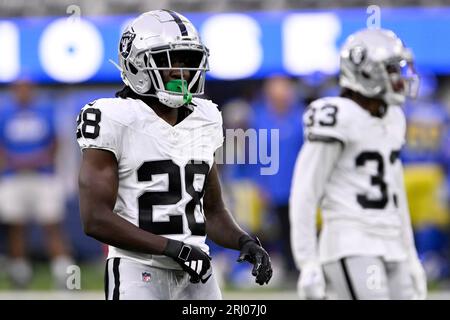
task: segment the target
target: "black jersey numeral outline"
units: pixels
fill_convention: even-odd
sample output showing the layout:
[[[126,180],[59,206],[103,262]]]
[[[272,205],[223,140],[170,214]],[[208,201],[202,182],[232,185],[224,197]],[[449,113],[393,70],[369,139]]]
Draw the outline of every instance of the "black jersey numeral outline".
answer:
[[[319,108],[309,107],[307,111],[307,120],[305,124],[307,127],[311,127],[315,125],[317,114],[319,117],[319,121],[317,122],[320,126],[331,127],[335,126],[337,122],[338,109],[335,105],[327,104]]]
[[[371,176],[370,179],[371,185],[379,188],[381,195],[378,199],[369,199],[366,194],[356,194],[357,202],[365,209],[384,209],[387,205],[389,201],[389,188],[387,182],[383,179],[385,179],[385,163],[382,155],[377,151],[363,151],[356,157],[355,162],[356,167],[364,166],[368,162],[375,162],[377,166],[377,173]],[[399,158],[400,150],[395,150],[390,153],[389,158],[389,164],[393,165]],[[397,201],[397,194],[392,195],[395,206],[398,206]]]
[[[169,221],[154,221],[153,210],[155,205],[176,205],[182,198],[181,172],[180,167],[171,160],[145,161],[138,169],[137,174],[139,182],[145,182],[152,181],[152,176],[158,174],[168,174],[168,191],[151,191],[145,192],[138,197],[139,215],[139,227],[149,232],[160,235],[179,234],[184,234],[182,214],[173,214],[169,215]],[[190,160],[183,169],[185,174],[185,188],[187,193],[191,196],[191,200],[186,204],[185,213],[189,228],[191,231],[192,235],[202,236],[206,235],[206,231],[205,222],[197,222],[194,215],[196,206],[200,206],[200,212],[203,212],[202,198],[205,192],[206,182],[209,171],[209,165],[203,161]],[[203,184],[200,191],[195,190],[194,184],[196,175],[204,175]]]
[[[81,111],[77,118],[77,131],[76,135],[78,139],[82,137],[93,139],[95,139],[99,136],[100,132],[101,112],[99,109],[92,108],[88,108]]]

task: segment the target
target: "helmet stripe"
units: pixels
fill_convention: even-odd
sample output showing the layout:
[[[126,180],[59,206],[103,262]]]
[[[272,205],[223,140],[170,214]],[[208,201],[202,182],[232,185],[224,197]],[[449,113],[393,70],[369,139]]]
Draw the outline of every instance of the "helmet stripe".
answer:
[[[175,22],[178,26],[180,30],[182,36],[188,36],[188,33],[185,25],[182,21],[180,17],[173,11],[164,9],[164,11],[165,11],[170,14],[173,18]]]

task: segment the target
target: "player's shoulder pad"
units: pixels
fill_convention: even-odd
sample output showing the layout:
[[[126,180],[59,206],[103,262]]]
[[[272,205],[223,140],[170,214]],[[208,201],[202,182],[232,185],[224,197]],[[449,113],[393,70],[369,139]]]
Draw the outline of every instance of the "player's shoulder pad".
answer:
[[[391,117],[395,119],[397,121],[399,121],[406,124],[406,118],[404,110],[401,106],[397,106],[395,105],[393,106],[389,106],[388,109],[391,114]]]
[[[350,99],[342,97],[326,97],[315,100],[311,103],[309,107],[316,109],[316,112],[320,113],[319,118],[330,118],[331,120],[332,115],[336,115],[336,126],[346,126],[351,124],[354,118],[364,114],[363,109],[353,101]],[[326,120],[326,119],[322,119],[322,123],[328,122]],[[320,126],[321,122],[320,121],[316,123]]]
[[[134,120],[135,116],[135,112],[133,106],[134,101],[129,99],[115,98],[102,98],[93,101],[87,104],[83,107],[82,111],[89,109],[95,109],[101,112],[102,119],[106,118],[110,120],[118,123],[124,125],[130,125]]]
[[[349,139],[352,125],[357,121],[356,118],[362,115],[361,110],[362,110],[356,103],[349,99],[341,97],[326,97],[313,101],[306,110],[303,116],[303,121],[305,133],[305,138],[311,141],[333,142],[337,141],[345,144]]]
[[[388,109],[388,113],[390,125],[397,128],[403,133],[406,131],[407,125],[406,118],[404,110],[401,106],[395,106],[397,105],[393,106],[389,106]]]
[[[221,112],[218,108],[218,105],[211,101],[211,100],[200,98],[193,98],[192,103],[192,104],[205,119],[211,122],[218,123],[222,124],[222,116]]]

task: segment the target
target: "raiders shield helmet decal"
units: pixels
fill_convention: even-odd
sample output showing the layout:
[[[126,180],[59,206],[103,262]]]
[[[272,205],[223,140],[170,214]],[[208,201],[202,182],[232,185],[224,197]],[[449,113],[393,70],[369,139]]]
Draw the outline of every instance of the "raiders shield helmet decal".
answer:
[[[357,47],[352,48],[350,52],[350,59],[353,63],[354,64],[358,66],[362,64],[365,60],[366,56],[366,49],[360,46],[355,46]]]
[[[122,36],[119,46],[119,50],[123,58],[126,59],[128,56],[130,52],[132,43],[135,37],[135,34],[129,31],[126,31]]]

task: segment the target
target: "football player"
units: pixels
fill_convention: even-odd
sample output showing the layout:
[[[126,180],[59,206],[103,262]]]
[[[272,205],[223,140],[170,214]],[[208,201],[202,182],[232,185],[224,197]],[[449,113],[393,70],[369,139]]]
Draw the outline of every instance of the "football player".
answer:
[[[270,258],[257,239],[250,236],[239,227],[224,205],[214,154],[223,143],[222,118],[216,104],[197,96],[203,94],[208,61],[208,51],[201,41],[193,24],[183,16],[170,10],[156,10],[139,15],[123,32],[119,46],[119,58],[121,73],[125,86],[114,98],[96,100],[83,108],[78,118],[77,138],[83,153],[79,179],[81,214],[85,233],[109,245],[105,276],[106,299],[221,299],[221,293],[212,272],[208,246],[205,242],[206,236],[219,245],[240,251],[238,261],[246,260],[254,265],[252,273],[260,285],[268,283],[272,274]]]
[[[405,118],[401,107],[407,96],[414,96],[417,90],[418,78],[413,68],[412,53],[392,31],[380,29],[364,29],[348,37],[341,50],[339,81],[342,90],[340,96],[319,99],[311,103],[303,118],[306,142],[299,153],[294,174],[290,200],[291,240],[297,266],[301,272],[298,283],[300,297],[311,299],[325,299],[325,278],[339,299],[422,299],[426,297],[426,277],[416,251],[405,192],[402,165],[399,159],[399,152],[405,141]],[[323,224],[318,246],[316,242],[316,207],[321,209]]]

